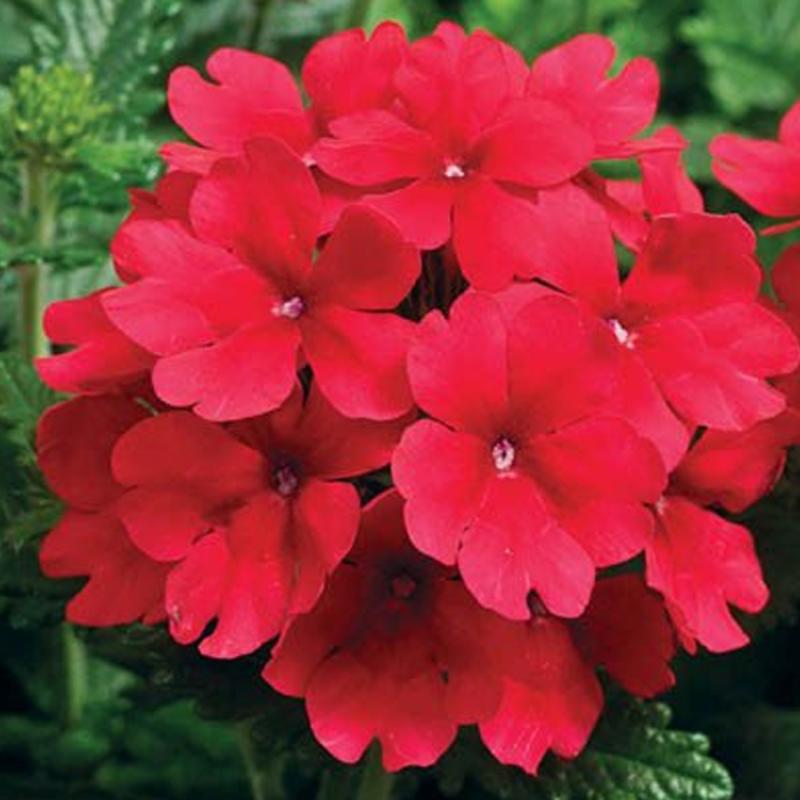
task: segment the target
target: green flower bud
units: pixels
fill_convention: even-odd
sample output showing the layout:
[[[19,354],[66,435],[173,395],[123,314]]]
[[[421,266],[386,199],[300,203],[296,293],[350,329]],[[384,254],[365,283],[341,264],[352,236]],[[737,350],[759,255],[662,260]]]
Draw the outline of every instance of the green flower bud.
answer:
[[[12,81],[2,124],[5,143],[14,155],[25,157],[32,156],[48,164],[65,164],[73,160],[79,147],[94,138],[100,123],[111,113],[111,107],[97,97],[92,74],[79,71],[67,64],[58,64],[40,71],[29,65],[21,67]]]

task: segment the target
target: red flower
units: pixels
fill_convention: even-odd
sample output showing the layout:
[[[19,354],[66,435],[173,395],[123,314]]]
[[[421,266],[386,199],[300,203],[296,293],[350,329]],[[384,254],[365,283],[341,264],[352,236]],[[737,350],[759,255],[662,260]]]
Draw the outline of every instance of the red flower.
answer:
[[[390,21],[377,25],[369,38],[362,29],[351,29],[326,37],[315,44],[306,56],[302,70],[303,83],[311,101],[310,111],[321,134],[326,132],[328,124],[338,117],[361,111],[390,107],[396,96],[393,82],[394,74],[408,52],[408,44],[403,27]]]
[[[166,604],[172,636],[183,644],[199,639],[211,619],[218,620],[215,629],[199,646],[204,655],[229,659],[256,649],[279,631],[288,614],[306,611],[314,605],[328,575],[348,552],[358,526],[359,500],[355,486],[338,481],[385,465],[404,422],[388,424],[340,418],[313,387],[305,406],[299,389],[284,407],[270,416],[237,424],[230,431],[185,412],[167,412],[139,423],[119,440],[113,454],[114,477],[128,490],[117,502],[117,511],[133,542],[153,559],[177,563],[167,579]]]
[[[750,533],[745,527],[728,521],[679,494],[667,493],[656,506],[657,529],[646,551],[647,583],[664,596],[668,609],[685,647],[693,652],[697,641],[713,652],[722,652],[740,647],[750,641],[727,608],[730,604],[750,613],[761,611],[768,599],[768,589],[764,583]]]
[[[541,199],[536,211],[557,235],[558,247],[542,239],[537,250],[542,278],[579,298],[605,321],[621,347],[644,365],[673,411],[691,425],[703,425],[722,430],[743,430],[784,410],[785,397],[764,379],[792,371],[800,354],[796,340],[786,325],[757,300],[762,274],[754,255],[754,235],[738,217],[697,214],[672,215],[655,218],[649,236],[627,280],[620,285],[612,243],[601,213],[572,188],[564,187]],[[634,405],[626,406],[625,417],[636,421],[638,429],[657,443],[669,467],[674,466],[686,444],[685,436],[649,401],[638,409]],[[563,220],[580,218],[583,224],[566,226]]]
[[[639,252],[647,238],[653,218],[663,214],[704,211],[703,198],[697,186],[690,180],[682,163],[682,154],[689,143],[674,127],[668,126],[659,130],[648,140],[650,147],[640,151],[636,157],[641,175],[640,181],[606,179],[591,170],[584,171],[577,181],[605,210],[613,233],[624,245],[635,252]]]
[[[762,214],[775,217],[800,217],[800,101],[786,113],[781,122],[777,141],[748,139],[734,134],[722,134],[711,140],[710,151],[713,158],[712,170],[719,181]],[[775,233],[790,230],[800,225],[800,219],[775,226],[767,232]]]
[[[616,56],[616,49],[611,39],[595,34],[581,34],[541,55],[533,63],[526,91],[529,96],[548,101],[568,110],[577,122],[593,136],[594,144],[593,159],[625,158],[640,151],[643,144],[630,140],[650,124],[655,114],[659,92],[659,79],[656,66],[651,60],[641,57],[633,58],[614,79],[606,77]]]
[[[96,394],[140,383],[155,362],[153,356],[130,340],[111,323],[102,305],[105,290],[92,293],[86,297],[54,302],[46,310],[43,322],[45,332],[53,343],[75,345],[70,351],[54,356],[36,358],[35,365],[41,380],[56,391],[87,394]]]
[[[240,155],[247,140],[268,136],[279,138],[300,155],[304,155],[312,142],[311,124],[303,107],[301,95],[287,67],[278,61],[256,53],[230,48],[222,48],[213,53],[206,63],[207,72],[217,83],[207,82],[196,70],[187,66],[178,67],[170,75],[167,96],[170,112],[174,120],[192,138],[204,147],[197,147],[179,142],[168,143],[162,147],[161,154],[171,168],[205,174],[220,157]]]
[[[651,516],[641,504],[657,500],[666,480],[657,451],[621,419],[598,415],[597,410],[615,388],[615,345],[595,327],[585,325],[576,306],[569,299],[553,295],[530,302],[507,324],[492,297],[472,292],[454,303],[448,323],[437,311],[424,318],[409,354],[409,375],[416,402],[435,419],[417,422],[406,431],[392,459],[393,480],[407,501],[406,517],[410,538],[421,551],[448,565],[457,563],[466,585],[481,604],[515,620],[529,618],[528,593],[535,590],[549,610],[561,616],[577,617],[587,605],[596,567],[625,561],[641,550],[652,526]]]
[[[316,609],[291,621],[275,648],[263,674],[266,681],[285,694],[305,697],[311,727],[318,741],[341,761],[356,763],[373,738],[382,744],[384,766],[391,771],[410,765],[426,766],[435,762],[454,740],[459,725],[473,723],[492,714],[499,700],[500,684],[493,678],[484,628],[491,620],[447,569],[416,552],[407,542],[402,521],[402,501],[394,491],[379,496],[364,509],[358,541],[345,563],[337,569]]]
[[[669,687],[674,680],[667,664],[674,651],[673,634],[660,603],[634,575],[600,581],[586,616],[575,628],[551,617],[539,616],[526,623],[505,621],[480,608],[451,571],[410,548],[403,528],[401,499],[394,491],[379,496],[364,510],[358,540],[348,560],[337,569],[318,605],[310,613],[293,619],[275,647],[262,675],[274,688],[286,694],[305,698],[312,730],[320,743],[339,759],[353,764],[375,738],[382,744],[384,766],[389,770],[433,764],[453,741],[460,725],[478,722],[484,742],[499,760],[535,772],[547,748],[572,758],[583,748],[602,707],[602,693],[593,668],[601,663],[631,691],[648,696]]]
[[[38,426],[36,446],[39,465],[51,488],[69,506],[59,522],[43,540],[39,555],[42,570],[49,578],[89,576],[86,584],[66,605],[66,619],[78,624],[104,626],[129,623],[140,619],[146,623],[157,622],[165,616],[163,595],[167,566],[152,560],[131,543],[113,511],[113,505],[124,489],[112,478],[110,466],[112,448],[119,437],[148,414],[140,405],[122,396],[78,398],[53,406],[44,413]]]
[[[469,36],[452,23],[442,23],[434,35],[415,42],[395,76],[397,100],[390,110],[365,111],[336,119],[328,125],[335,138],[320,140],[311,152],[324,173],[350,184],[383,193],[369,197],[369,203],[392,216],[404,233],[422,248],[440,248],[452,237],[459,260],[467,278],[481,288],[502,288],[521,268],[528,268],[530,202],[518,196],[519,189],[532,189],[559,183],[577,174],[592,157],[593,141],[588,132],[574,121],[569,112],[546,100],[522,96],[528,71],[520,55],[490,35],[480,31]],[[394,191],[384,192],[389,184],[400,184]]]
[[[192,197],[190,217],[198,239],[177,222],[141,219],[126,224],[114,241],[114,256],[142,279],[104,295],[103,306],[114,324],[137,344],[158,356],[152,381],[159,398],[174,406],[194,405],[198,415],[215,420],[243,419],[278,407],[293,390],[300,346],[325,396],[345,415],[384,419],[400,416],[412,406],[403,363],[413,324],[395,315],[376,311],[395,307],[412,286],[419,272],[418,252],[402,240],[393,225],[374,211],[355,207],[344,215],[315,263],[311,259],[319,230],[319,194],[307,169],[276,140],[263,140],[246,146],[247,159],[222,161],[197,187]]]
[[[675,651],[673,632],[659,599],[647,590],[638,575],[625,575],[599,580],[584,617],[571,624],[548,616],[536,616],[526,624],[494,619],[489,632],[491,650],[495,657],[497,673],[503,676],[502,700],[497,712],[479,725],[482,740],[501,763],[518,766],[534,774],[548,749],[564,758],[575,758],[585,746],[602,709],[603,694],[594,670],[597,665],[603,665],[612,677],[634,695],[650,697],[672,686],[675,678],[668,665]]]

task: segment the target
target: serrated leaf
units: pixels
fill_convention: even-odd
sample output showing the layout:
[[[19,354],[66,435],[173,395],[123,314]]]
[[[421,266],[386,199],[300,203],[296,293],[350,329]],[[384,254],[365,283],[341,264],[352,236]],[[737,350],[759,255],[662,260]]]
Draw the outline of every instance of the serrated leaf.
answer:
[[[12,440],[22,448],[32,451],[32,437],[38,418],[44,409],[53,404],[55,397],[54,393],[41,382],[32,366],[21,357],[12,353],[0,354],[0,420],[10,429]]]
[[[506,800],[729,800],[733,792],[732,782],[726,770],[708,755],[710,743],[704,735],[668,730],[671,713],[666,705],[659,703],[644,703],[620,696],[612,702],[586,749],[576,760],[566,761],[551,757],[546,760],[538,777],[530,777],[517,768],[505,767],[497,763],[477,741],[477,737],[465,737],[453,753],[447,755],[437,768],[442,791],[455,798],[470,779],[478,784],[489,796]]]
[[[794,0],[703,0],[701,13],[683,22],[681,30],[685,39],[696,46],[710,73],[710,89],[723,109],[733,117],[740,117],[752,109],[784,110],[795,100],[800,72],[796,55],[800,46],[800,5]]]
[[[173,32],[167,23],[180,12],[180,4],[174,0],[55,0],[53,7],[54,22],[34,26],[31,33],[41,64],[46,65],[67,61],[79,69],[93,74],[98,94],[119,110],[128,110],[137,90],[155,71],[174,44]]]

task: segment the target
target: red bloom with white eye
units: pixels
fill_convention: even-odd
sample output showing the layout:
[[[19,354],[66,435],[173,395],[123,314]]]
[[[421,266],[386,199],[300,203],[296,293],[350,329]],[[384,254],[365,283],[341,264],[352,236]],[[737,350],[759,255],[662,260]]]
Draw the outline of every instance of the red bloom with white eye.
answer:
[[[709,148],[713,158],[712,169],[717,179],[724,185],[761,213],[773,217],[800,217],[800,101],[786,113],[781,122],[777,141],[749,139],[735,134],[721,134],[713,139]],[[780,233],[800,226],[800,220],[794,220],[775,226],[764,233]]]
[[[174,406],[193,405],[200,416],[214,420],[241,419],[277,408],[291,393],[300,354],[312,367],[321,392],[345,415],[382,419],[395,418],[409,410],[411,403],[403,362],[414,324],[393,314],[379,312],[395,307],[411,288],[419,272],[419,254],[382,215],[369,209],[352,208],[342,217],[316,262],[311,262],[319,231],[320,195],[307,168],[278,141],[261,140],[246,146],[246,159],[222,161],[197,186],[191,198],[190,216],[196,237],[175,221],[139,220],[128,223],[114,239],[114,256],[142,279],[103,295],[103,307],[116,327],[158,359],[153,371],[154,390],[163,401]]]
[[[739,431],[780,413],[786,405],[784,396],[765,379],[794,370],[800,356],[797,340],[784,322],[759,301],[758,295],[762,274],[754,255],[754,235],[738,217],[686,213],[655,218],[648,238],[628,278],[620,285],[612,243],[599,210],[567,186],[555,191],[547,202],[542,198],[537,210],[560,234],[558,248],[543,240],[537,250],[542,278],[577,297],[592,313],[604,320],[620,348],[631,353],[629,360],[642,364],[675,414],[689,425]],[[620,400],[620,408],[642,433],[657,443],[669,468],[676,464],[686,447],[686,432],[653,400],[651,388],[639,396]],[[584,224],[565,226],[564,219],[581,218]]]
[[[114,503],[124,490],[111,476],[111,452],[118,438],[148,415],[144,408],[126,397],[110,396],[78,398],[50,407],[40,419],[36,440],[38,464],[51,488],[68,506],[56,527],[43,539],[39,555],[41,568],[45,575],[56,578],[89,576],[87,583],[66,605],[66,619],[78,624],[100,626],[124,624],[140,620],[151,624],[164,618],[164,587],[168,566],[151,559],[131,543],[113,510]]]
[[[318,605],[309,613],[290,621],[262,674],[267,682],[282,693],[305,698],[312,731],[321,744],[343,762],[356,763],[374,738],[382,745],[384,767],[389,770],[433,764],[453,742],[460,724],[470,724],[493,714],[500,698],[500,686],[492,671],[485,628],[492,620],[448,570],[410,547],[403,528],[402,501],[394,491],[379,496],[364,509],[358,540],[347,561],[337,569]]]
[[[132,541],[154,560],[175,563],[166,585],[166,606],[172,634],[182,644],[197,640],[214,618],[216,629],[199,644],[204,655],[228,659],[253,651],[278,632],[289,614],[306,612],[317,599],[327,577],[349,550],[358,526],[359,500],[357,489],[339,479],[370,471],[386,463],[404,423],[380,423],[342,418],[313,387],[305,405],[299,389],[278,412],[225,429],[185,412],[168,412],[146,420],[132,428],[115,445],[112,462],[115,479],[128,490],[116,501],[116,510]]]
[[[312,152],[317,163],[327,175],[372,192],[367,203],[387,213],[418,246],[437,249],[453,237],[456,254],[467,278],[480,288],[501,288],[528,262],[530,202],[518,196],[518,190],[554,185],[572,177],[588,164],[593,152],[593,138],[572,117],[570,112],[547,100],[523,96],[528,70],[519,54],[484,31],[468,35],[451,23],[442,23],[433,35],[415,42],[394,77],[397,100],[390,109],[365,111],[333,120],[328,126],[334,138],[319,140]]]
[[[602,710],[604,696],[594,668],[601,666],[628,691],[641,697],[651,697],[671,687],[675,678],[668,664],[675,651],[674,635],[660,599],[646,588],[638,576],[629,574],[599,580],[584,616],[570,623],[548,616],[536,615],[527,623],[511,622],[495,618],[488,630],[489,643],[495,659],[496,674],[502,677],[502,699],[497,711],[479,725],[482,740],[500,763],[518,766],[534,774],[549,749],[564,758],[575,758],[584,747]]]
[[[400,492],[407,500],[406,519],[411,540],[423,552],[446,564],[457,563],[467,587],[483,605],[513,619],[529,619],[528,593],[535,590],[546,607],[558,616],[577,617],[584,609],[591,593],[595,568],[627,560],[641,550],[651,529],[652,518],[642,504],[656,500],[667,481],[657,451],[621,419],[600,415],[597,410],[615,388],[615,345],[593,328],[584,324],[574,302],[554,295],[531,301],[506,324],[498,303],[489,296],[471,292],[455,302],[448,321],[437,311],[423,319],[409,354],[409,375],[416,402],[435,419],[418,421],[405,432],[392,460],[393,477]]]

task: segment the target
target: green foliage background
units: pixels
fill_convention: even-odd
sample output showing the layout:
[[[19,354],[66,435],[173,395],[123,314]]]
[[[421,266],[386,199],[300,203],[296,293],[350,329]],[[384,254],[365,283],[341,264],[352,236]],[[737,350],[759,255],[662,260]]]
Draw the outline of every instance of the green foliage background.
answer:
[[[60,624],[64,603],[77,583],[45,581],[37,572],[36,544],[60,511],[36,474],[30,436],[39,412],[56,399],[39,385],[25,358],[31,348],[30,320],[19,306],[21,286],[45,270],[49,279],[33,288],[47,299],[77,296],[111,280],[106,245],[127,206],[127,187],[150,184],[158,174],[157,145],[175,134],[164,108],[163,86],[169,69],[180,62],[200,66],[216,45],[243,45],[277,56],[296,68],[314,39],[348,25],[397,18],[417,37],[445,18],[488,28],[531,56],[581,31],[602,31],[616,39],[622,60],[643,53],[659,63],[663,88],[660,122],[677,124],[692,142],[686,162],[713,212],[739,211],[758,227],[764,223],[712,181],[706,144],[715,133],[731,130],[772,137],[781,114],[800,94],[800,0],[0,0],[0,694],[0,799],[158,800],[256,798],[531,798],[535,800],[722,800],[733,796],[728,771],[735,777],[737,800],[799,800],[800,789],[800,637],[797,612],[800,597],[799,460],[794,458],[776,493],[747,514],[774,595],[769,610],[751,626],[755,644],[739,653],[678,660],[678,688],[667,696],[676,728],[704,734],[671,731],[667,706],[635,703],[612,693],[608,712],[586,753],[575,764],[549,760],[538,782],[494,764],[467,734],[434,772],[406,771],[390,785],[376,770],[372,755],[362,768],[346,769],[329,760],[309,736],[300,704],[274,695],[256,678],[263,654],[231,664],[209,662],[152,630],[77,631]],[[763,240],[760,250],[767,267],[787,240]]]

